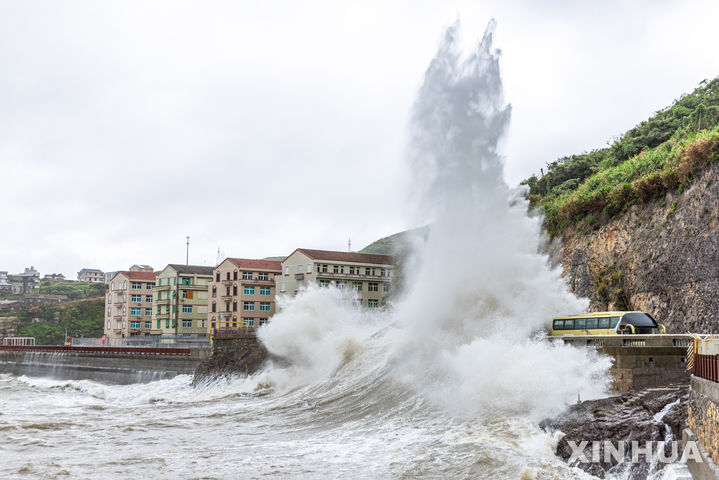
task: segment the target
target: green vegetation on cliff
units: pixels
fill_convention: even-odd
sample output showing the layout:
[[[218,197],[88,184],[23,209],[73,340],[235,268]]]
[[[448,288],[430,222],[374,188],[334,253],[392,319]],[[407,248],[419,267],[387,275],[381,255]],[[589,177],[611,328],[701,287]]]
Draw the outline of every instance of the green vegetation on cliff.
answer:
[[[107,291],[108,285],[104,283],[80,282],[60,281],[62,282],[41,282],[39,286],[35,289],[34,293],[42,294],[63,295],[67,296],[69,300],[73,300],[103,296]]]
[[[36,323],[25,323],[19,327],[17,335],[35,337],[38,345],[61,345],[64,341],[65,332],[74,337],[79,336],[99,338],[103,335],[104,303],[104,298],[91,299],[68,302],[63,304],[44,307],[39,306],[31,307],[27,313],[21,314],[21,321],[27,322],[34,319]]]
[[[672,105],[627,132],[608,147],[579,155],[564,157],[547,164],[547,172],[539,178],[533,176],[521,183],[530,186],[529,197],[531,207],[541,209],[545,216],[545,227],[554,236],[577,221],[591,227],[611,218],[633,203],[650,201],[672,190],[690,185],[696,172],[719,159],[719,77],[709,82],[705,81],[690,94],[683,96]]]

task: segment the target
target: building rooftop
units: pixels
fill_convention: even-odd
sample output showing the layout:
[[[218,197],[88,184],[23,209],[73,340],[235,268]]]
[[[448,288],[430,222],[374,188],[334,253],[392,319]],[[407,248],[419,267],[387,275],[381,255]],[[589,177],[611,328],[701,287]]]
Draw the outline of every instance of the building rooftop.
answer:
[[[97,272],[102,273],[102,271],[98,269],[88,268],[84,268],[79,272]]]
[[[299,251],[303,253],[314,260],[334,261],[360,263],[393,265],[393,257],[388,255],[371,254],[367,254],[352,252],[331,251],[299,248],[294,251]]]
[[[281,261],[264,260],[248,259],[234,258],[226,258],[239,268],[253,269],[260,270],[271,270],[281,272]]]
[[[154,282],[159,272],[144,272],[124,271],[120,271],[116,274],[122,274],[130,280],[146,281],[150,281]]]
[[[181,274],[191,274],[212,276],[213,274],[214,267],[208,266],[187,265],[177,264],[168,264],[168,266],[173,268],[176,271]]]

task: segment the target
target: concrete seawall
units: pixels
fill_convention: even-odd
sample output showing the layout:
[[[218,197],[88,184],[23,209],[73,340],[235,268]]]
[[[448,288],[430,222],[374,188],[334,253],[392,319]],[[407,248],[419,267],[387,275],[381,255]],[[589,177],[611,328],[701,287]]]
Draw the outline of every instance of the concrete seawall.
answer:
[[[683,433],[683,442],[694,440],[700,447],[701,462],[688,461],[687,465],[695,480],[714,480],[719,479],[719,470],[715,464],[719,459],[719,383],[695,376],[691,376],[688,412],[688,427]]]
[[[142,383],[160,379],[172,378],[182,374],[192,374],[201,361],[210,356],[211,349],[192,349],[189,355],[126,354],[75,352],[9,351],[0,351],[0,373],[75,380],[88,379],[107,383],[120,384]]]

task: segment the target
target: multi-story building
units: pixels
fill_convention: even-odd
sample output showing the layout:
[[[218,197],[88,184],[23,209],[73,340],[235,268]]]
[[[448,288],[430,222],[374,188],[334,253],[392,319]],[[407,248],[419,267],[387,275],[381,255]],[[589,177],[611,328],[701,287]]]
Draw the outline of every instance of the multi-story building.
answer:
[[[109,272],[104,272],[104,283],[109,284],[113,277],[118,273],[120,273],[117,271],[113,271]]]
[[[39,282],[40,274],[32,265],[30,268],[25,268],[24,272],[16,275],[8,275],[8,281],[11,285],[11,290],[13,294],[23,295],[32,293],[33,290]]]
[[[0,271],[0,292],[10,292],[13,286],[9,283],[8,278],[8,272],[6,271]]]
[[[210,333],[216,327],[257,327],[267,322],[270,317],[275,313],[275,297],[276,289],[275,278],[281,274],[281,263],[277,261],[233,258],[226,258],[214,269],[213,279],[208,288],[210,300],[210,310],[208,314],[208,324]]]
[[[78,281],[85,282],[91,282],[104,283],[105,279],[104,274],[100,269],[83,268],[77,275]]]
[[[65,279],[64,275],[61,273],[54,273],[50,274],[47,274],[43,276],[41,280],[42,282],[51,283],[63,282]]]
[[[153,267],[152,267],[148,265],[143,265],[133,264],[129,269],[130,271],[135,272],[152,272],[154,271]]]
[[[104,333],[109,338],[118,338],[139,335],[157,335],[162,332],[158,329],[153,329],[153,292],[157,274],[153,272],[140,272],[120,271],[110,280],[109,289],[105,301],[105,320]]]
[[[355,305],[370,308],[382,307],[390,293],[393,264],[393,258],[387,255],[367,254],[348,252],[318,250],[298,248],[281,262],[282,275],[276,276],[277,294],[296,294],[300,289],[309,284],[317,284],[322,287],[335,287],[339,289],[352,289],[355,296],[353,300]]]
[[[213,277],[213,267],[175,264],[169,264],[157,276],[154,296],[153,325],[165,335],[176,335],[206,337],[208,332],[208,285]]]

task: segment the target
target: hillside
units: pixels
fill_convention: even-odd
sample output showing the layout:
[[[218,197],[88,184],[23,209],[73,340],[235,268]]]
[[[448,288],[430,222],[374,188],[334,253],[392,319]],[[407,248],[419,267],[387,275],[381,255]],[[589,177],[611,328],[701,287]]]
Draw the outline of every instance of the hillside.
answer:
[[[715,332],[719,330],[719,301],[714,293],[719,289],[719,127],[719,78],[701,83],[699,87],[623,135],[607,148],[559,159],[547,165],[547,171],[539,178],[534,176],[522,183],[529,186],[530,206],[544,212],[546,229],[554,239],[550,248],[552,262],[561,268],[571,290],[578,295],[590,298],[590,310],[635,309],[647,311],[667,326],[670,332]]]
[[[20,315],[20,324],[16,335],[35,337],[38,345],[61,345],[64,340],[65,332],[72,337],[79,336],[99,338],[103,335],[104,303],[104,297],[98,297],[72,301],[57,305],[42,307],[34,306],[26,313]]]
[[[395,256],[406,256],[412,248],[412,244],[415,239],[425,240],[429,230],[426,226],[397,233],[390,236],[379,239],[363,248],[359,253],[392,255]]]
[[[529,186],[530,206],[544,212],[547,231],[553,236],[559,235],[567,228],[596,229],[637,203],[646,203],[659,199],[669,192],[688,188],[697,174],[716,160],[719,153],[719,78],[703,82],[691,93],[683,96],[671,105],[627,132],[608,147],[590,152],[561,158],[547,165],[547,172],[538,178],[534,175],[522,183]]]

